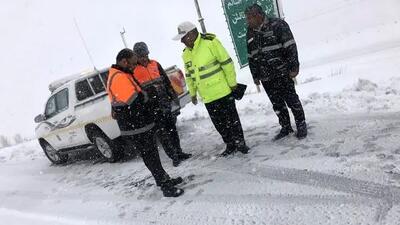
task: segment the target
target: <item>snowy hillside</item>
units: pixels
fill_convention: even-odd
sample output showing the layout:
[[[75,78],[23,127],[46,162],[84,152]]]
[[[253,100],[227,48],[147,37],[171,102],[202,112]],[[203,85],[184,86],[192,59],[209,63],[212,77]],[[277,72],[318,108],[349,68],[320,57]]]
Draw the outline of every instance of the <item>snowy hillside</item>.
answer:
[[[179,225],[204,224],[226,225],[237,224],[295,224],[299,225],[322,224],[342,225],[347,224],[377,224],[398,225],[400,220],[400,16],[400,2],[396,0],[375,1],[371,0],[333,0],[329,1],[309,0],[309,7],[300,7],[305,1],[289,0],[285,2],[287,20],[292,26],[299,48],[302,66],[296,87],[303,103],[309,127],[309,136],[300,142],[293,136],[277,142],[270,141],[280,126],[265,93],[257,93],[247,69],[241,70],[239,79],[249,84],[248,93],[237,105],[242,122],[246,140],[252,151],[247,155],[237,154],[228,158],[214,157],[226,147],[213,127],[203,105],[186,105],[179,119],[179,130],[184,150],[193,154],[193,158],[176,168],[160,149],[163,165],[172,176],[185,176],[185,195],[175,199],[164,198],[140,159],[127,159],[123,162],[112,164],[95,162],[84,155],[75,156],[67,165],[56,166],[49,163],[36,141],[0,150],[0,224],[44,225],[53,224],[163,224]]]

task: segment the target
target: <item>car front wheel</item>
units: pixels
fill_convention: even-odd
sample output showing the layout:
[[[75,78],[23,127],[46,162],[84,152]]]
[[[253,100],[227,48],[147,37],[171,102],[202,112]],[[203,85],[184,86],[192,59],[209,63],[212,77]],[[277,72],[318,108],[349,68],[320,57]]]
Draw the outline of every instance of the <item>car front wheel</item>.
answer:
[[[41,141],[40,144],[46,156],[52,163],[57,164],[62,164],[68,161],[68,154],[61,154],[48,143],[44,141]]]
[[[92,137],[93,143],[98,151],[98,152],[103,158],[109,162],[115,162],[122,158],[123,154],[123,151],[116,146],[108,137],[103,134],[98,132],[99,133],[95,133]]]

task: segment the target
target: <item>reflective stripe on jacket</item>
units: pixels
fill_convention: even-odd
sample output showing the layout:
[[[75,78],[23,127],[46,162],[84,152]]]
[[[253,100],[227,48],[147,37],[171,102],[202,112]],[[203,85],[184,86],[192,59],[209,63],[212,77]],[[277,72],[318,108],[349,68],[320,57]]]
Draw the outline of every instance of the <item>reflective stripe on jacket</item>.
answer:
[[[237,85],[235,69],[232,60],[225,49],[217,38],[212,34],[199,34],[194,44],[193,50],[187,47],[184,50],[182,57],[184,62],[186,75],[186,82],[191,96],[196,96],[198,92],[204,103],[209,103],[226,96],[231,93],[231,88]]]
[[[298,70],[299,66],[297,46],[289,26],[284,20],[277,18],[267,18],[260,27],[259,29],[254,29],[248,28],[247,33],[247,45],[249,65],[254,80],[270,81],[284,76],[288,76],[290,72]]]

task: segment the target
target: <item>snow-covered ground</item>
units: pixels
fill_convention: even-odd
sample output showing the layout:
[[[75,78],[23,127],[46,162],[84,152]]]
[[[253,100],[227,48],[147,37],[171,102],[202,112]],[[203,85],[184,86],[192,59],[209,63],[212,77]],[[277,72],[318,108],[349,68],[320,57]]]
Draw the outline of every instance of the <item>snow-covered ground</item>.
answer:
[[[215,158],[216,154],[224,149],[222,142],[206,115],[203,106],[189,106],[184,109],[179,125],[183,148],[196,156],[175,169],[161,149],[164,165],[173,176],[186,176],[187,183],[181,186],[186,190],[185,196],[175,199],[164,198],[139,158],[115,164],[96,164],[91,160],[80,159],[63,166],[52,166],[45,157],[36,141],[0,150],[0,210],[1,224],[305,224],[398,224],[400,217],[400,104],[400,75],[374,82],[371,78],[375,72],[371,60],[380,57],[375,54],[356,59],[367,73],[352,73],[354,66],[333,76],[326,70],[327,75],[316,78],[312,75],[299,79],[298,91],[302,98],[309,126],[309,137],[299,142],[294,136],[278,142],[270,142],[278,127],[277,120],[264,93],[251,93],[238,103],[239,110],[248,144],[252,152],[246,156],[239,154],[227,159]],[[339,92],[327,90],[325,86],[339,81],[348,84]],[[386,64],[399,63],[394,61],[395,49],[378,54],[393,59]],[[323,75],[325,65],[305,70],[310,74],[318,73]],[[386,68],[382,74],[389,73]]]
[[[303,103],[309,127],[309,136],[300,142],[293,136],[277,142],[270,141],[279,128],[276,117],[265,93],[257,93],[246,70],[238,74],[241,80],[249,85],[248,93],[237,105],[243,125],[246,140],[252,151],[247,155],[237,154],[228,158],[218,158],[214,156],[225,149],[221,139],[211,124],[203,105],[189,105],[185,107],[178,123],[184,150],[195,156],[175,169],[161,149],[162,162],[171,175],[185,177],[185,194],[177,199],[164,198],[140,159],[128,159],[120,163],[96,163],[85,156],[78,156],[66,165],[56,166],[49,163],[36,141],[0,150],[0,224],[136,224],[169,224],[173,225],[202,224],[228,225],[233,224],[386,224],[395,225],[400,224],[400,28],[393,16],[386,20],[378,17],[379,23],[360,27],[356,12],[347,28],[350,32],[336,33],[338,38],[330,38],[335,27],[321,31],[322,36],[319,41],[307,41],[303,31],[315,25],[309,17],[293,18],[294,28],[298,33],[298,40],[302,61],[302,69],[298,79],[297,89]],[[347,11],[377,8],[378,1],[335,0],[336,6],[326,3],[315,15],[323,21],[334,18],[344,21],[342,17]],[[395,1],[386,0],[384,5],[400,6]]]

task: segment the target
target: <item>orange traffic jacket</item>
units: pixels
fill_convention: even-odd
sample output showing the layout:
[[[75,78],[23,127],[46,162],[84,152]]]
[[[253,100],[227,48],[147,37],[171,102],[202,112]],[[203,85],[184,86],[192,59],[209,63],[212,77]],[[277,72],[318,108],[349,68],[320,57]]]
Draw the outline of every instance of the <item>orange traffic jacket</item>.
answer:
[[[119,106],[130,105],[138,96],[141,91],[140,87],[134,80],[131,73],[124,72],[113,67],[110,67],[109,74],[107,84],[107,90],[112,106]]]
[[[161,78],[159,69],[158,68],[158,64],[155,60],[150,60],[149,64],[145,67],[141,65],[137,65],[134,71],[134,76],[143,88],[150,85],[158,82],[162,82],[162,78]]]

